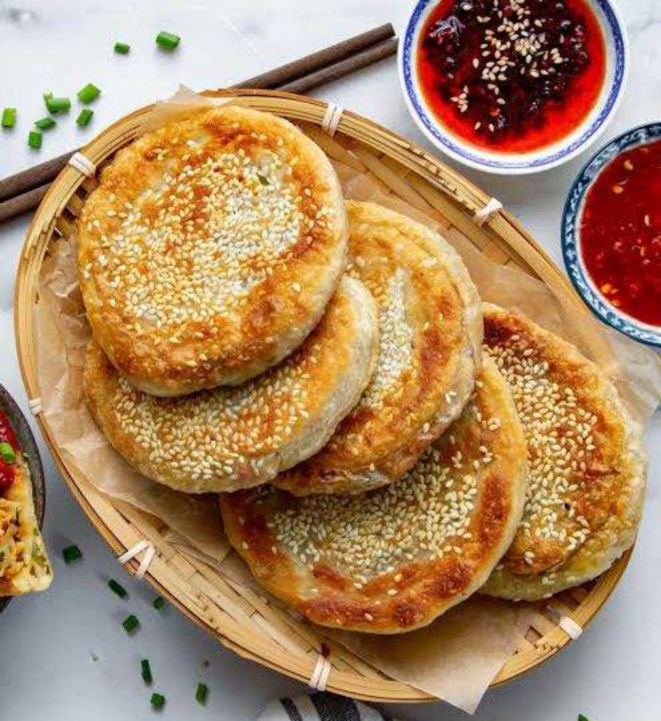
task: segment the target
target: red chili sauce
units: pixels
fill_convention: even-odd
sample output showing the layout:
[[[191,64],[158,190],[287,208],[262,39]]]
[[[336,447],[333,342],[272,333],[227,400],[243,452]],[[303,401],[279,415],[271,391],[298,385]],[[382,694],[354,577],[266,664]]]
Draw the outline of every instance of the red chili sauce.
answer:
[[[475,145],[499,152],[527,152],[547,146],[565,137],[580,125],[597,103],[605,77],[606,57],[604,39],[597,19],[585,0],[441,0],[424,26],[417,55],[418,74],[425,99],[438,120],[453,133]]]
[[[587,194],[581,220],[580,232],[582,255],[587,270],[596,285],[611,304],[631,316],[648,324],[661,326],[661,140],[626,151],[610,162],[599,174]]]
[[[1,454],[0,456],[0,497],[2,497],[13,481],[15,472],[15,465],[6,463]],[[18,449],[18,443],[13,430],[6,415],[0,411],[0,443],[4,442],[10,444],[16,452]]]

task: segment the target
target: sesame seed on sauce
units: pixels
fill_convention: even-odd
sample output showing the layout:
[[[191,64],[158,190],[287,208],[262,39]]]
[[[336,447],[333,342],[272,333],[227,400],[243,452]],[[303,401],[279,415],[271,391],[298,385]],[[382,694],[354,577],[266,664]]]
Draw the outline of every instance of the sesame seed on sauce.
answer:
[[[507,150],[529,150],[527,144],[540,143],[539,147],[554,141],[571,131],[591,110],[599,94],[605,73],[605,50],[602,35],[595,15],[585,0],[446,0],[432,10],[422,31],[417,57],[419,78],[427,102],[445,126],[479,145]]]
[[[584,408],[571,387],[557,382],[548,361],[541,359],[525,338],[516,334],[485,347],[485,351],[492,357],[510,385],[516,407],[526,435],[528,450],[529,476],[524,514],[518,533],[520,538],[550,540],[560,543],[566,551],[574,550],[584,543],[591,532],[588,520],[576,513],[585,477],[584,471],[593,459],[596,448],[595,429],[599,418],[588,409]],[[526,550],[523,554],[524,563],[531,566],[535,561],[534,551]]]
[[[424,561],[451,555],[463,555],[473,536],[471,532],[479,497],[481,474],[494,457],[490,450],[494,440],[493,432],[488,429],[490,417],[485,417],[477,409],[478,400],[474,396],[454,426],[455,441],[472,449],[472,439],[477,433],[482,449],[478,456],[468,451],[465,458],[451,457],[445,435],[430,447],[403,479],[386,487],[353,496],[312,495],[287,502],[268,517],[267,524],[275,540],[304,566],[325,563],[348,575],[358,590],[375,577],[382,574],[394,574],[392,583],[397,584],[403,580],[403,574],[396,569],[414,560]],[[281,491],[263,487],[254,492],[257,504]],[[394,597],[399,590],[392,585],[387,593]]]

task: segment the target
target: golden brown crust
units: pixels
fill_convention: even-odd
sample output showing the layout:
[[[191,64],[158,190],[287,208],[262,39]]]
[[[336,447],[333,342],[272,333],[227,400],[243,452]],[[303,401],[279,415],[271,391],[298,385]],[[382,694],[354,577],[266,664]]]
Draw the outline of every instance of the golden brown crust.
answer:
[[[0,597],[17,595],[44,590],[50,585],[53,576],[35,514],[31,479],[28,465],[19,449],[14,448],[16,455],[16,461],[14,479],[4,494],[0,493]]]
[[[375,303],[365,287],[356,280],[344,278],[320,323],[297,351],[275,368],[238,388],[218,388],[182,398],[159,398],[139,391],[117,372],[98,345],[92,340],[88,349],[84,374],[84,383],[87,402],[98,424],[116,450],[139,471],[149,478],[183,491],[194,493],[240,489],[263,483],[315,452],[325,443],[341,420],[354,406],[371,377],[378,347],[378,328]]]
[[[487,351],[496,361],[510,383],[521,419],[527,434],[529,450],[530,480],[527,503],[522,522],[511,547],[485,588],[485,592],[504,597],[535,599],[590,579],[607,569],[616,558],[633,543],[640,514],[645,482],[645,461],[641,443],[641,430],[624,408],[613,385],[599,368],[572,345],[537,325],[523,315],[485,304],[485,342]]]
[[[388,484],[402,477],[425,450],[459,414],[471,392],[481,355],[482,329],[479,297],[458,255],[440,236],[403,215],[372,203],[347,202],[350,232],[348,273],[365,283],[377,302],[380,322],[380,355],[374,377],[357,406],[342,423],[325,448],[309,460],[277,478],[275,484],[299,496],[314,493],[357,493]]]
[[[413,630],[426,624],[479,589],[511,541],[522,512],[526,479],[525,442],[508,387],[491,362],[487,360],[473,398],[460,417],[417,463],[405,478],[389,486],[355,496],[316,495],[298,498],[270,486],[221,496],[221,508],[227,535],[261,584],[274,595],[315,623],[358,631],[387,634]]]
[[[94,336],[114,364],[136,386],[154,395],[175,396],[223,384],[238,384],[274,365],[295,349],[318,322],[339,281],[345,265],[347,220],[336,172],[320,149],[288,121],[257,111],[231,106],[198,112],[141,137],[119,153],[102,174],[100,184],[87,201],[78,224],[78,265],[81,289]]]

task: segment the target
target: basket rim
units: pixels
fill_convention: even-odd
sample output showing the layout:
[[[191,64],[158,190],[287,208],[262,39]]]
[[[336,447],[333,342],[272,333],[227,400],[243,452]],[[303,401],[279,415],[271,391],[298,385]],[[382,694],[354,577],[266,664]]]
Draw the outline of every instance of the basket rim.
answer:
[[[24,385],[29,398],[39,397],[40,393],[34,360],[34,336],[32,324],[32,308],[37,299],[36,283],[57,219],[85,178],[67,166],[52,184],[29,225],[19,262],[14,293],[14,325],[18,360]],[[337,132],[397,160],[431,186],[461,203],[468,212],[472,213],[485,206],[490,197],[471,182],[413,142],[354,112],[344,110]],[[183,597],[165,584],[167,561],[158,559],[144,578],[197,625],[239,655],[303,682],[309,681],[316,660],[306,653],[306,663],[297,663],[291,654],[282,654],[279,660],[255,643],[223,633],[205,619],[192,599]],[[82,472],[69,466],[43,413],[37,421],[59,470],[80,506],[113,551],[119,555],[131,545],[122,535],[137,535],[135,530],[120,534],[111,528],[101,511],[115,514],[130,526],[120,502],[111,500],[92,487]],[[508,211],[500,211],[489,224],[489,230],[502,240],[506,233],[519,235],[515,248],[511,238],[505,243],[514,254],[548,285],[547,276],[553,277],[552,291],[560,298],[572,303],[578,311],[589,314],[574,291],[569,281],[527,230]],[[385,677],[371,678],[334,668],[327,688],[334,692],[373,702],[434,702],[437,698],[406,683]],[[327,104],[321,100],[279,91],[247,90],[204,91],[203,95],[218,97],[237,97],[291,119],[301,119],[321,125]],[[552,657],[572,640],[558,626],[538,640],[533,651],[523,650],[509,658],[489,687],[494,688],[517,678]],[[600,576],[572,614],[584,629],[598,613],[617,585],[631,557],[631,548]],[[156,104],[150,104],[122,117],[93,138],[82,150],[93,162],[98,163],[113,155],[118,149],[103,150],[107,139],[152,111]],[[595,352],[603,352],[603,342],[596,338],[592,344]],[[312,117],[300,118],[300,104],[312,112]],[[116,137],[115,142],[132,140],[135,133],[129,132],[126,138]],[[133,574],[139,563],[134,560],[127,565]],[[189,558],[176,549],[171,557]],[[285,107],[273,108],[279,102]]]

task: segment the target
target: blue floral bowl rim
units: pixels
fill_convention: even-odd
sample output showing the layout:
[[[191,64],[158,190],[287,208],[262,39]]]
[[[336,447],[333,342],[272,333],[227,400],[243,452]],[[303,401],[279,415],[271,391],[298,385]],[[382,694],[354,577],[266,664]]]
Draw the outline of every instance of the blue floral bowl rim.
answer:
[[[609,303],[605,302],[595,289],[592,281],[585,270],[580,254],[580,242],[578,224],[583,203],[586,194],[604,167],[626,150],[657,140],[661,140],[661,121],[637,125],[615,137],[592,156],[581,169],[573,183],[565,201],[561,224],[561,243],[563,259],[567,273],[574,288],[586,305],[602,322],[636,341],[657,349],[661,348],[661,328],[654,330],[652,326],[638,323],[629,316],[622,313]]]
[[[574,158],[594,143],[603,132],[615,113],[623,97],[630,64],[630,46],[625,24],[615,0],[585,0],[589,4],[596,4],[602,10],[611,34],[606,40],[607,44],[614,44],[615,56],[615,71],[606,101],[600,113],[582,133],[569,144],[546,155],[526,161],[500,161],[482,154],[478,148],[470,149],[456,141],[455,136],[447,130],[424,109],[414,85],[412,57],[415,51],[414,36],[424,13],[430,4],[442,0],[412,0],[412,9],[408,13],[402,40],[399,45],[398,60],[398,74],[408,110],[421,131],[434,145],[454,159],[474,169],[499,174],[519,175],[536,173],[556,167]]]

